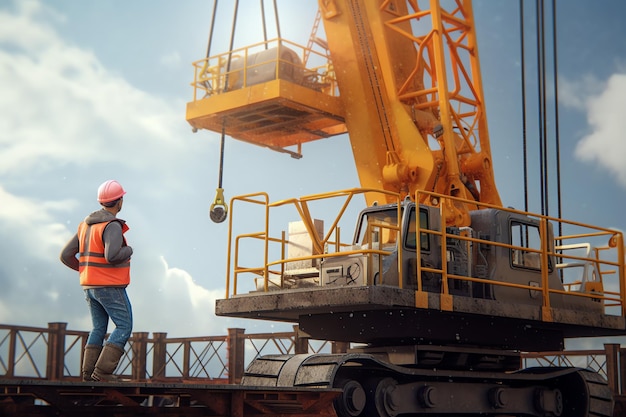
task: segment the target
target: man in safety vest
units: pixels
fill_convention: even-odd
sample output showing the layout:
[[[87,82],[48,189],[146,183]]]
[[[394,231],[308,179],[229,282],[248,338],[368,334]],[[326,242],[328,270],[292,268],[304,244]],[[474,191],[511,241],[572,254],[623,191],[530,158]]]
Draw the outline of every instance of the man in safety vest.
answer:
[[[113,381],[118,378],[113,374],[125,350],[125,345],[131,335],[132,327],[132,308],[125,289],[130,282],[130,260],[133,250],[127,244],[124,233],[129,229],[124,220],[119,219],[115,216],[121,211],[125,192],[121,185],[116,180],[109,180],[100,185],[98,192],[98,202],[102,205],[102,209],[91,213],[79,224],[77,232],[62,250],[60,257],[62,262],[69,267],[79,272],[81,285],[84,289],[93,325],[84,350],[82,369],[82,377],[84,381]],[[109,318],[115,323],[115,328],[104,345],[104,339],[107,332]]]

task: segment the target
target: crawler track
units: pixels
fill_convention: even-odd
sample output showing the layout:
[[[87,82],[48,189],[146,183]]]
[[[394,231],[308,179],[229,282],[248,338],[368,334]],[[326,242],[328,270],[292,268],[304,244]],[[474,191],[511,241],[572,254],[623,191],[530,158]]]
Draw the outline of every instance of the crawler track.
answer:
[[[242,384],[249,386],[342,388],[343,394],[334,401],[337,414],[342,417],[372,416],[389,417],[404,414],[472,416],[599,417],[611,417],[613,413],[613,397],[605,380],[595,372],[578,368],[531,368],[513,373],[453,370],[420,369],[397,366],[384,362],[372,355],[364,354],[345,354],[341,355],[287,355],[265,356],[254,361],[246,372]]]

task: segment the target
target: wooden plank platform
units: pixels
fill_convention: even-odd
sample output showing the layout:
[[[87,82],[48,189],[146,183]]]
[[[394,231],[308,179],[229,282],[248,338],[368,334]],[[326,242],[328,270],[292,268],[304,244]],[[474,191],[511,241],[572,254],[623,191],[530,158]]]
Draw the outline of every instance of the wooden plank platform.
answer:
[[[44,416],[73,417],[94,417],[169,416],[184,417],[202,416],[225,417],[255,417],[279,415],[283,417],[335,417],[332,401],[341,392],[337,389],[246,387],[234,385],[190,384],[186,383],[124,382],[109,383],[95,382],[68,382],[33,380],[0,380],[0,417],[39,417]]]

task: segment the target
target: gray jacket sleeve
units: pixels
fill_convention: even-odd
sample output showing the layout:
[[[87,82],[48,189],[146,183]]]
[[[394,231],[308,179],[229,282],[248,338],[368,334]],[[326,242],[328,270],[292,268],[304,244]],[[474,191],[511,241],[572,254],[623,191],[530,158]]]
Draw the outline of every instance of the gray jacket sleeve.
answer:
[[[117,264],[127,262],[131,257],[133,252],[132,247],[126,245],[122,232],[122,227],[119,221],[112,221],[105,227],[103,234],[103,240],[105,248],[105,252],[104,254],[107,261],[111,264]]]
[[[76,257],[79,251],[79,240],[77,233],[68,242],[62,250],[60,256],[61,262],[70,268],[77,271],[79,270],[79,261]]]

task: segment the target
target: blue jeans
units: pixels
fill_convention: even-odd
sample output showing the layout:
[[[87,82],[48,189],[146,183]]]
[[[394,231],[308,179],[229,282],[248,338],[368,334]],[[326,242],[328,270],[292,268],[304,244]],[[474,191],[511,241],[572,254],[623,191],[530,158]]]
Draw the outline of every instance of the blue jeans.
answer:
[[[90,345],[102,346],[107,332],[109,317],[116,326],[106,342],[114,344],[123,349],[131,334],[132,330],[132,308],[125,288],[113,287],[101,287],[85,289],[86,300],[90,310],[93,328],[88,337],[87,344]]]

